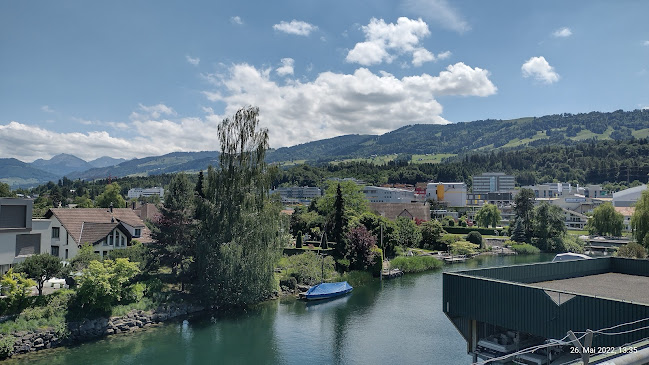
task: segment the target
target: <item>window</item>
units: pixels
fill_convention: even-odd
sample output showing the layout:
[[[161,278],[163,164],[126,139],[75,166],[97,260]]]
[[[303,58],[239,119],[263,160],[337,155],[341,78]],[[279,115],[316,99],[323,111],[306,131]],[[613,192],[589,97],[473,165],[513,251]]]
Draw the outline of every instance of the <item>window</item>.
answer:
[[[137,229],[137,227],[134,231],[134,233],[133,237],[140,237],[141,233],[141,229]]]
[[[34,254],[40,254],[40,250],[41,234],[23,234],[21,235],[16,235],[15,257],[24,256],[28,256]]]
[[[57,257],[59,256],[59,247],[57,246],[51,246],[51,255]]]
[[[52,238],[57,238],[57,240],[60,236],[60,227],[53,227],[52,230]]]
[[[113,237],[112,232],[111,234],[108,238],[108,245],[111,245],[112,247],[113,243]]]
[[[125,238],[124,236],[120,236],[120,246],[125,246]]]
[[[68,259],[68,249],[65,249],[65,259]]]

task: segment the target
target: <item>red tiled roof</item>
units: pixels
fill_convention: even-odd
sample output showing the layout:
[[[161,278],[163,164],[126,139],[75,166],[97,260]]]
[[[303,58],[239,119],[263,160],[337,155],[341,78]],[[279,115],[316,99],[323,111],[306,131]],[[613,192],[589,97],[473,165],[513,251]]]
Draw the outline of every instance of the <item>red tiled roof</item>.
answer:
[[[635,211],[635,207],[614,207],[615,211],[621,214],[626,217],[629,217],[633,215]]]
[[[53,215],[58,219],[66,230],[78,244],[81,244],[82,227],[86,224],[91,223],[101,223],[116,224],[121,221],[130,226],[141,229],[141,236],[135,238],[141,242],[148,242],[152,241],[150,232],[141,218],[130,208],[114,208],[112,214],[108,208],[52,208],[47,212],[45,217],[49,218]]]

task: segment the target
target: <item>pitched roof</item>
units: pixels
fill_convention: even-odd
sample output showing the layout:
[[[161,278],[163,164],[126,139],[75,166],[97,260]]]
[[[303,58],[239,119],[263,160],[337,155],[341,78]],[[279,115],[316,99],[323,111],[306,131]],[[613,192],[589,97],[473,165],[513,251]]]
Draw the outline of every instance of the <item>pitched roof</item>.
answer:
[[[141,236],[137,239],[142,242],[151,242],[150,232],[140,217],[130,208],[114,208],[112,214],[108,208],[52,208],[47,212],[45,217],[49,218],[53,215],[58,219],[66,230],[78,244],[82,243],[81,238],[82,228],[89,223],[96,223],[113,224],[116,226],[118,222],[123,222],[133,227],[141,229]],[[99,229],[98,226],[92,229]],[[87,241],[84,234],[84,241]]]
[[[377,214],[389,219],[394,220],[399,217],[411,217],[423,220],[430,220],[430,207],[428,203],[424,204],[420,203],[369,203],[370,209]]]
[[[112,232],[120,223],[89,223],[83,222],[80,235],[80,243],[89,243],[94,244],[99,241],[102,240]]]
[[[625,217],[628,217],[633,216],[633,215],[635,211],[635,207],[614,207],[615,211],[621,214]]]
[[[151,221],[155,221],[158,217],[160,213],[159,209],[153,204],[149,203],[145,203],[140,206],[133,209],[136,214],[137,215],[144,220],[145,219],[147,219]]]

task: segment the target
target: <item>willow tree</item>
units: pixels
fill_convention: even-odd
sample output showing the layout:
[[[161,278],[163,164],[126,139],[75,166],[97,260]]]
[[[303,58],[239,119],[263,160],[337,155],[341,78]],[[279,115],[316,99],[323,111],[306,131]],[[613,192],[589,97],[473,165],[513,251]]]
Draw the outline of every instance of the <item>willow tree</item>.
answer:
[[[642,191],[642,193],[640,198],[636,204],[634,213],[631,219],[631,225],[636,242],[649,248],[649,239],[647,238],[649,231],[649,190]]]
[[[259,129],[259,108],[249,107],[239,110],[233,116],[222,121],[218,128],[218,136],[221,148],[218,167],[209,167],[204,185],[204,198],[198,198],[197,209],[198,231],[195,267],[197,279],[193,289],[209,303],[220,307],[235,306],[244,306],[268,297],[275,286],[273,273],[279,250],[282,225],[280,215],[281,208],[277,201],[270,201],[268,193],[273,173],[264,161],[268,143],[268,133],[266,129]]]

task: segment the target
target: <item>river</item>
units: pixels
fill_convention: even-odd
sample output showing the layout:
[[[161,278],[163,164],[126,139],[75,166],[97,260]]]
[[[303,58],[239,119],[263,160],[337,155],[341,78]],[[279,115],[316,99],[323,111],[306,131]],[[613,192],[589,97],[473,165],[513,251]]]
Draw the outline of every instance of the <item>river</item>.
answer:
[[[410,274],[392,280],[378,281],[354,289],[350,295],[322,303],[310,303],[289,299],[264,303],[244,312],[217,317],[205,317],[176,322],[132,334],[118,335],[73,347],[48,350],[9,360],[7,364],[53,365],[152,364],[344,364],[470,364],[471,358],[466,353],[465,341],[442,312],[442,272],[473,268],[547,261],[552,260],[552,254],[524,256],[481,256],[461,264],[447,265],[443,269],[419,274]]]

